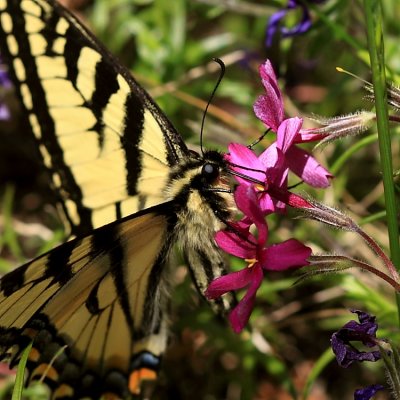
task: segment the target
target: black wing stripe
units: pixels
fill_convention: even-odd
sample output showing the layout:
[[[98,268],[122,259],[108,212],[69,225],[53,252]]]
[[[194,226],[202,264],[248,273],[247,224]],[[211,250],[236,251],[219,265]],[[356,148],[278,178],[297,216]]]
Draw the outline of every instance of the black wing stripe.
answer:
[[[62,286],[66,284],[73,276],[73,272],[68,268],[63,268],[64,265],[68,267],[70,258],[74,249],[72,245],[67,245],[59,248],[59,251],[55,252],[49,253],[47,261],[46,268],[44,276],[49,277],[54,277],[54,281],[58,282]]]
[[[93,112],[97,120],[94,130],[99,133],[99,144],[101,150],[103,148],[105,138],[104,131],[103,113],[105,108],[106,107],[111,96],[119,90],[119,85],[115,73],[108,63],[107,64],[103,58],[96,64],[95,73],[95,77],[94,90],[88,105]]]
[[[121,233],[116,229],[109,229],[102,235],[96,235],[93,239],[93,243],[92,244],[94,252],[103,253],[107,254],[107,258],[109,259],[110,270],[114,286],[115,297],[120,304],[126,318],[126,324],[131,330],[129,337],[134,337],[134,319],[133,321],[131,306],[129,300],[129,294],[126,286],[124,272],[127,262],[124,249],[119,237]],[[98,281],[98,285],[91,292],[87,301],[93,304],[87,304],[92,313],[97,313],[102,312],[100,301],[100,295],[97,290],[100,290],[100,286],[107,277]]]
[[[3,47],[2,52],[6,58],[13,59],[14,55],[18,65],[23,66],[23,69],[14,68],[15,70],[24,71],[25,82],[24,91],[21,95],[24,99],[32,98],[31,93],[35,93],[34,99],[24,103],[29,107],[31,102],[31,109],[26,110],[33,113],[30,118],[33,132],[41,144],[46,146],[47,151],[43,155],[44,162],[47,167],[51,169],[53,167],[48,156],[49,152],[55,157],[57,157],[58,168],[62,173],[61,179],[71,188],[71,192],[81,218],[82,223],[91,225],[90,211],[83,206],[82,199],[82,193],[79,186],[72,175],[70,170],[62,158],[62,149],[55,139],[56,135],[54,121],[48,110],[47,103],[46,94],[41,83],[41,79],[38,74],[38,69],[32,54],[32,50],[39,51],[36,45],[32,47],[33,42],[32,37],[36,34],[27,34],[25,27],[25,20],[20,6],[27,2],[12,1],[8,1],[6,10],[9,14],[3,13],[1,16],[2,21],[1,28],[5,28],[4,20],[5,16],[13,16],[11,32],[2,32],[0,40],[15,41],[18,47],[13,52],[13,46]],[[37,3],[37,9],[42,16],[45,10]],[[42,51],[47,51],[44,47]],[[40,149],[45,149],[42,145]],[[12,69],[9,73],[13,74]],[[47,12],[51,11],[50,7]]]
[[[35,135],[44,164],[50,169],[55,189],[59,197],[67,228],[78,236],[123,216],[129,215],[144,207],[148,207],[164,201],[163,189],[168,178],[169,167],[188,153],[182,140],[158,108],[136,82],[74,17],[56,3],[48,0],[0,0],[0,44],[3,56],[11,62],[11,74],[27,111],[23,116]]]
[[[67,69],[67,77],[76,88],[77,85],[77,79],[79,71],[78,70],[78,62],[80,51],[82,47],[80,43],[74,40],[66,40],[63,52],[69,56],[65,58]],[[69,27],[66,32],[65,35],[66,38],[73,36],[73,28]]]
[[[139,140],[143,131],[144,117],[144,112],[143,105],[139,98],[134,93],[130,93],[126,99],[125,108],[126,111],[130,111],[125,114],[122,142],[125,146],[126,150],[125,154],[126,158],[127,182],[127,190],[130,195],[134,195],[138,194],[137,183],[143,168],[142,165],[142,158],[139,149]]]

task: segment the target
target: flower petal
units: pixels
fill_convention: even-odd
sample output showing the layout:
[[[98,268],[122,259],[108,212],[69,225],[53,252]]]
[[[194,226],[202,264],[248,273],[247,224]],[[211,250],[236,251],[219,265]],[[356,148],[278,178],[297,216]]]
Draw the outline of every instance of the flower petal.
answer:
[[[328,136],[328,134],[326,133],[317,133],[319,130],[318,128],[309,128],[305,129],[300,130],[298,135],[296,138],[295,143],[306,143],[314,141],[318,141],[322,140]],[[316,133],[312,133],[315,131]]]
[[[268,234],[268,230],[264,215],[259,205],[259,201],[255,189],[251,186],[247,186],[240,185],[235,191],[234,195],[235,201],[239,209],[256,225],[258,232],[258,238],[257,243],[261,244],[263,245],[267,239]]]
[[[267,193],[262,193],[259,199],[259,204],[260,208],[264,215],[267,215],[273,213],[280,213],[282,214],[286,212],[286,204],[278,200],[274,199]]]
[[[356,361],[361,362],[366,361],[375,362],[381,358],[380,351],[359,351],[348,342],[339,337],[338,332],[332,335],[331,340],[331,345],[336,357],[337,362],[341,367],[345,368],[349,367],[352,363]]]
[[[252,269],[247,267],[239,271],[233,272],[223,276],[217,278],[212,281],[206,290],[204,294],[208,299],[215,299],[230,291],[241,289],[249,285],[254,275]]]
[[[298,268],[309,265],[308,258],[311,254],[312,250],[294,238],[287,241],[273,245],[263,250],[262,255],[262,259],[260,262],[265,270],[278,271],[283,271],[289,269]]]
[[[277,142],[275,142],[267,148],[259,157],[260,162],[265,165],[266,171],[267,183],[273,183],[279,187],[285,187],[286,189],[286,185],[288,174],[288,168],[286,165],[285,155],[283,153],[277,146]]]
[[[253,108],[256,115],[266,126],[271,128],[276,132],[280,124],[284,118],[284,111],[283,98],[271,62],[268,60],[258,68],[266,93],[258,98],[255,103]]]
[[[277,147],[282,150],[283,153],[286,153],[288,149],[292,146],[295,140],[302,125],[303,121],[302,119],[297,117],[293,117],[285,120],[281,123],[278,129],[277,134]]]
[[[253,244],[249,241],[254,237],[250,236],[248,237],[248,241],[243,238],[239,236],[234,232],[227,231],[220,231],[215,234],[215,240],[217,244],[221,249],[230,254],[243,259],[247,259],[254,258],[256,251],[256,243]]]
[[[259,158],[259,160],[262,164],[267,170],[276,167],[277,164],[281,164],[280,160],[282,152],[278,149],[277,148],[277,144],[275,141],[262,152],[258,158]]]
[[[230,312],[229,318],[231,325],[235,333],[240,333],[248,322],[249,318],[254,307],[256,293],[261,284],[263,278],[263,274],[262,270],[258,264],[257,264],[252,267],[247,269],[251,271],[251,276],[250,285],[244,297],[240,301],[236,307]]]
[[[299,2],[298,0],[289,0],[285,9],[280,10],[272,15],[269,20],[266,31],[266,46],[268,47],[272,46],[273,38],[278,30],[279,30],[284,38],[301,34],[309,30],[312,24],[311,19],[310,13],[307,5]],[[297,8],[301,7],[302,11],[302,15],[301,19],[294,27],[288,28],[284,26],[279,26],[281,25],[281,21],[286,15],[289,11]],[[310,3],[318,4],[322,3],[327,0],[309,0]]]
[[[380,351],[360,351],[352,344],[355,342],[360,342],[368,347],[373,347],[377,345],[376,332],[378,328],[376,321],[376,317],[358,310],[350,310],[358,315],[359,322],[352,320],[347,323],[340,329],[332,335],[331,340],[332,349],[335,354],[338,363],[341,367],[346,368],[356,361],[360,362],[365,361],[375,362],[381,358]]]
[[[369,400],[375,395],[377,391],[385,389],[385,387],[379,384],[374,384],[376,385],[371,385],[367,387],[361,389],[357,389],[354,393],[354,400]]]
[[[286,153],[286,160],[289,167],[293,172],[304,180],[308,184],[313,187],[320,188],[324,188],[330,186],[330,178],[333,178],[333,175],[328,171],[310,154],[302,149],[292,146]]]
[[[268,92],[271,90],[275,93],[276,97],[280,98],[280,100],[283,105],[282,94],[279,87],[276,75],[271,62],[267,59],[264,63],[260,65],[259,69],[259,73],[266,92]]]
[[[264,182],[266,178],[265,172],[265,167],[254,152],[247,147],[241,144],[235,143],[231,143],[228,148],[229,153],[226,157],[228,160],[230,162],[237,165],[246,167],[246,170],[239,167],[232,167],[233,170],[243,173],[245,175],[258,180]],[[235,178],[240,182],[249,185],[249,181],[239,177]],[[248,169],[253,169],[253,171]]]
[[[280,22],[284,17],[287,13],[286,9],[282,10],[280,10],[273,14],[271,16],[268,22],[268,24],[266,30],[266,36],[265,43],[268,48],[272,45],[273,39],[275,35],[279,28]]]
[[[307,7],[302,5],[303,13],[302,18],[298,24],[297,24],[291,28],[282,27],[281,30],[283,38],[284,37],[289,37],[301,34],[309,30],[312,24],[310,14]]]
[[[281,109],[281,105],[278,98],[273,94],[269,94],[265,95],[262,95],[258,97],[253,106],[253,109],[256,116],[265,124],[267,128],[271,128],[275,132],[277,132],[280,123],[283,119],[283,109]]]

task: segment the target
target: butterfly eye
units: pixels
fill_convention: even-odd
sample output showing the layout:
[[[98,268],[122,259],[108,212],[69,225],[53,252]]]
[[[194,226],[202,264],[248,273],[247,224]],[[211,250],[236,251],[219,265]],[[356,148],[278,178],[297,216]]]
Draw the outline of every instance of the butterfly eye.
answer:
[[[214,182],[219,175],[220,169],[219,171],[219,166],[216,164],[211,163],[207,163],[203,165],[202,170],[202,175],[205,180],[209,183],[210,183]]]

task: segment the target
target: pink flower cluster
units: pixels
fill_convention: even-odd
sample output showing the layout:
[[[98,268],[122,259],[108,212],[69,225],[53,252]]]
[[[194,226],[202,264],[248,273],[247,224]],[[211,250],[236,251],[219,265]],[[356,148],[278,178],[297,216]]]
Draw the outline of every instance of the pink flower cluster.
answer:
[[[230,254],[243,259],[248,264],[245,268],[218,278],[211,282],[205,294],[210,299],[215,299],[230,291],[246,288],[247,292],[230,314],[229,317],[233,330],[238,333],[245,327],[254,306],[257,291],[261,284],[265,271],[283,271],[302,267],[310,264],[307,260],[311,254],[311,249],[294,238],[275,245],[266,245],[268,237],[268,228],[265,217],[272,213],[285,211],[287,205],[305,208],[313,208],[311,203],[288,190],[288,175],[290,170],[306,183],[315,188],[326,188],[330,183],[331,174],[309,153],[296,145],[314,140],[322,139],[324,135],[314,135],[305,130],[301,130],[303,121],[300,117],[285,118],[283,99],[271,62],[267,61],[260,67],[260,75],[266,92],[258,98],[254,106],[255,114],[268,128],[276,133],[276,140],[258,157],[255,152],[242,144],[231,144],[226,157],[239,184],[234,195],[238,209],[243,213],[243,217],[239,222],[231,223],[226,230],[217,233],[215,239],[220,248]],[[251,227],[256,227],[256,234],[252,234]]]

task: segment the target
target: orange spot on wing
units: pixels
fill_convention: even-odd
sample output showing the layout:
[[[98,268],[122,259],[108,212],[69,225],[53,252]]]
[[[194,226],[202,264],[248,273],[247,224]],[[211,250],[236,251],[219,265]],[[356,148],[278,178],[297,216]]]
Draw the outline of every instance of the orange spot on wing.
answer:
[[[57,382],[59,375],[55,368],[51,366],[48,364],[43,363],[38,366],[33,370],[31,375],[31,379],[40,380],[43,378],[47,378],[55,382]]]
[[[40,357],[40,352],[35,348],[33,346],[30,352],[28,357],[29,361],[35,362],[39,362],[38,361]]]
[[[141,368],[141,369],[133,371],[130,376],[129,381],[129,390],[134,394],[140,394],[141,388],[143,381],[148,380],[156,380],[157,378],[157,374],[154,370],[147,368]]]
[[[73,388],[69,385],[65,384],[61,384],[54,392],[53,394],[53,398],[56,399],[60,398],[61,399],[67,397],[73,397],[74,392]]]

